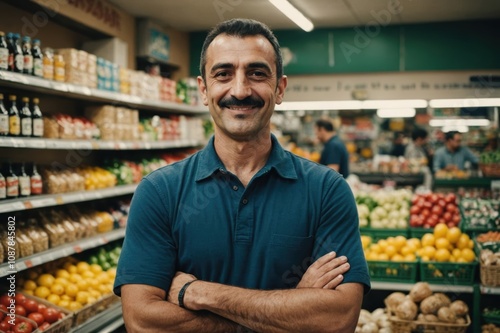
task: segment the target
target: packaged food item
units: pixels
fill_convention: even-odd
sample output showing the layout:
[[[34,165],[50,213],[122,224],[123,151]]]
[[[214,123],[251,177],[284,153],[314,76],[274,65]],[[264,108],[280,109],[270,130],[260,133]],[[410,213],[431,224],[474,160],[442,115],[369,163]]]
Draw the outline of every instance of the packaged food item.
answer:
[[[43,76],[45,79],[52,80],[54,79],[54,71],[55,73],[54,66],[54,53],[53,49],[49,48],[44,48],[43,55]]]
[[[58,221],[54,221],[45,213],[40,213],[40,226],[45,230],[48,235],[49,239],[49,244],[51,248],[61,245],[66,243],[66,234],[65,236],[66,231]]]
[[[43,129],[44,127],[43,136],[45,138],[52,138],[56,139],[59,138],[59,126],[56,119],[54,117],[50,116],[44,116],[43,119]]]
[[[36,219],[32,217],[33,218],[28,218],[27,223],[26,231],[28,236],[32,239],[33,243],[33,247],[34,253],[42,252],[48,250],[49,246],[49,238],[47,232],[40,227],[37,223]]]
[[[18,258],[26,257],[32,255],[34,252],[33,242],[29,236],[28,236],[26,231],[21,222],[19,222],[20,226],[20,227],[16,229],[16,243],[18,243],[19,247],[19,253],[15,253]]]

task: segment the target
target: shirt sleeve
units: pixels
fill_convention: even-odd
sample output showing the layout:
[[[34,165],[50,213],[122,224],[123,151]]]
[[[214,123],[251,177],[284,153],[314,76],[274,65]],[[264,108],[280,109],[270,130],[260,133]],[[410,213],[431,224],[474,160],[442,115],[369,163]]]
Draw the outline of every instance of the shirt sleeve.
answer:
[[[465,147],[464,147],[466,155],[466,160],[468,160],[474,165],[478,165],[479,161],[478,157],[473,153],[472,152],[469,148]]]
[[[169,291],[171,281],[175,273],[177,250],[171,234],[166,208],[162,201],[162,197],[157,188],[149,179],[145,178],[141,182],[135,192],[132,200],[127,222],[125,238],[117,269],[117,273],[114,286],[114,291],[117,296],[121,294],[121,286],[125,284],[144,284],[153,286]]]
[[[443,153],[441,150],[437,150],[434,156],[433,163],[433,168],[434,172],[436,172],[443,168],[445,166],[442,166],[443,162]]]
[[[333,182],[328,183],[322,202],[321,221],[316,233],[316,240],[314,246],[314,258],[316,259],[331,251],[335,251],[338,256],[346,255],[350,264],[350,269],[344,276],[343,283],[350,282],[362,283],[365,287],[365,294],[370,288],[370,279],[368,271],[367,264],[362,247],[359,229],[359,221],[354,197],[350,188],[347,183],[342,177],[338,176]]]

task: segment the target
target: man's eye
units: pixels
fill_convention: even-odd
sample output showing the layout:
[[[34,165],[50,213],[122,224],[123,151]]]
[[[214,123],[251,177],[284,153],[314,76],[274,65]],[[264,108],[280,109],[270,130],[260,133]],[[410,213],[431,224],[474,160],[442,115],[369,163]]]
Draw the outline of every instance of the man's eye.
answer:
[[[255,71],[251,73],[252,76],[259,77],[265,77],[268,75],[264,72],[260,71]]]
[[[215,75],[216,78],[224,78],[226,77],[230,75],[226,72],[217,72]]]

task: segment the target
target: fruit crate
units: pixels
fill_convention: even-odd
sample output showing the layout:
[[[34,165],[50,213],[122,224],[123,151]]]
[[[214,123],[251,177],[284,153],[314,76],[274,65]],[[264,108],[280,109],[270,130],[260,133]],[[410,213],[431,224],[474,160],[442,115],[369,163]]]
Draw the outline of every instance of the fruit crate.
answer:
[[[439,322],[431,322],[415,320],[413,321],[403,320],[398,318],[394,316],[390,316],[389,320],[391,324],[391,328],[393,333],[411,333],[415,332],[422,333],[465,333],[470,325],[471,324],[471,320],[469,316],[466,317],[466,324],[455,324]]]
[[[414,227],[409,229],[410,238],[416,238],[421,239],[424,234],[429,233],[433,233],[434,229],[432,228]]]
[[[372,241],[372,242],[376,242],[381,239],[386,239],[389,237],[395,237],[401,235],[407,238],[408,238],[409,235],[408,228],[396,229],[373,228],[360,228],[360,233],[367,236],[371,237]]]
[[[488,266],[481,263],[480,266],[480,280],[482,285],[490,287],[500,287],[500,267],[496,265],[488,265]]]
[[[367,261],[370,277],[372,281],[396,282],[407,283],[412,283],[417,282],[418,261],[410,262],[378,261]]]
[[[51,307],[64,314],[65,316],[61,319],[51,324],[47,329],[42,332],[46,333],[67,333],[71,329],[73,321],[73,314],[68,310],[51,303],[44,299],[21,292],[26,298],[32,299],[36,301],[37,303],[46,305],[47,307]],[[33,331],[33,333],[40,332],[42,331],[38,330],[39,329]]]
[[[496,216],[492,215],[479,217],[479,218],[471,216],[473,214],[467,211],[473,209],[477,210],[482,209],[487,209],[487,211],[494,215],[498,205],[497,201],[482,199],[472,199],[468,198],[462,200],[459,205],[459,209],[461,217],[460,225],[459,226],[462,231],[467,233],[472,236],[480,233],[484,233],[499,228],[498,221],[498,213]],[[468,208],[473,207],[475,208]]]
[[[496,309],[492,309],[488,310],[489,309],[483,309],[482,316],[483,321],[486,323],[492,323],[498,325],[500,325],[500,310]]]
[[[456,263],[444,262],[422,261],[420,263],[420,281],[425,281],[431,284],[467,285],[468,286],[474,284],[477,267],[477,261],[470,263]]]
[[[118,300],[117,296],[113,294],[109,294],[102,297],[94,303],[85,306],[78,311],[74,312],[73,321],[73,327],[79,326],[95,315],[103,311],[113,303]]]

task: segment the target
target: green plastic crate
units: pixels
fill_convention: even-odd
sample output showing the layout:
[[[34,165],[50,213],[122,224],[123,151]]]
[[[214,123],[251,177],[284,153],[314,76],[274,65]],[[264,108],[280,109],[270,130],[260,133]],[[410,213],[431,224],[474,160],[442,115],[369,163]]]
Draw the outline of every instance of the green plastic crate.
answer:
[[[410,238],[416,238],[421,239],[424,234],[429,233],[433,233],[435,229],[431,228],[425,228],[419,227],[421,228],[414,227],[409,229]]]
[[[478,262],[466,263],[432,262],[428,261],[420,261],[420,281],[424,281],[433,284],[465,285],[469,286],[474,285]]]
[[[409,235],[408,228],[397,229],[393,229],[371,228],[360,228],[360,232],[362,235],[366,235],[371,237],[372,241],[372,243],[377,241],[381,239],[386,239],[389,237],[395,237],[401,235],[407,238],[408,238]]]
[[[417,282],[418,261],[410,262],[376,261],[367,261],[370,277],[372,281],[396,282],[407,283],[412,283]]]

